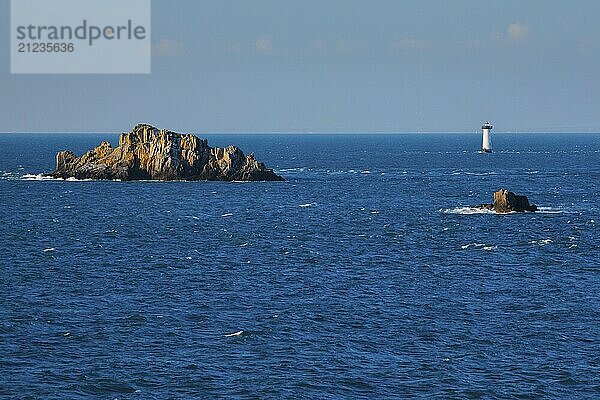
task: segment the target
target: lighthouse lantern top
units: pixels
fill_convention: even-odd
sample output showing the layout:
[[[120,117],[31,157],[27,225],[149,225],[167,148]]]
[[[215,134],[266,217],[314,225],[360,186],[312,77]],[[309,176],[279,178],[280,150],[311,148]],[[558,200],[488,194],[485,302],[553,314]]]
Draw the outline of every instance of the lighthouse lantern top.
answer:
[[[493,127],[491,123],[490,122],[486,122],[482,125],[482,129],[486,129],[490,130],[494,128]]]

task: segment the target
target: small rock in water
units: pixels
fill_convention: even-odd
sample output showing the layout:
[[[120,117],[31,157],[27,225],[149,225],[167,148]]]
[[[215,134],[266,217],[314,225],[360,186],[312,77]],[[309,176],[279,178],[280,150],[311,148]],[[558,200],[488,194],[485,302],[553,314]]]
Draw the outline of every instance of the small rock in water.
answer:
[[[502,189],[494,193],[494,202],[491,204],[482,204],[475,206],[475,208],[491,210],[495,211],[497,213],[522,212],[530,211],[531,212],[537,211],[537,206],[529,203],[527,196],[518,195],[505,189]]]

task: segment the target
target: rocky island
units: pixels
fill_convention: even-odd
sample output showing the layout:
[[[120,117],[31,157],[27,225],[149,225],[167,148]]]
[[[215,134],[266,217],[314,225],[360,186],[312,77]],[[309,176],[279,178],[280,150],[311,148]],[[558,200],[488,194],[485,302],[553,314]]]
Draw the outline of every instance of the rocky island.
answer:
[[[492,210],[498,213],[521,212],[533,212],[537,211],[537,206],[529,203],[527,196],[518,195],[505,189],[502,189],[494,193],[493,204],[483,204],[476,206],[476,208]]]
[[[256,160],[253,154],[245,155],[238,147],[214,148],[209,146],[207,139],[201,139],[192,134],[182,134],[166,130],[160,130],[148,124],[137,124],[130,133],[121,133],[118,146],[113,148],[109,142],[102,142],[99,146],[79,157],[69,151],[60,151],[56,157],[56,169],[50,176],[65,179],[69,178],[103,180],[154,180],[169,181],[178,180],[195,181],[199,180],[218,181],[284,181],[282,177],[276,174],[262,163]]]

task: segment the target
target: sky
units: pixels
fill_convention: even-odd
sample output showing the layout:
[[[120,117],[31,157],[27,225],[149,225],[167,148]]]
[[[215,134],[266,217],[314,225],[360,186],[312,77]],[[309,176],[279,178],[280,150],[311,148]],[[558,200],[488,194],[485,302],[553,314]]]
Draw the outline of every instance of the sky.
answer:
[[[600,132],[600,1],[594,0],[215,0],[152,0],[152,74],[144,75],[16,75],[10,74],[10,0],[0,1],[0,132],[125,132],[140,121],[177,131],[205,133],[245,132],[473,132],[489,119],[499,132]]]

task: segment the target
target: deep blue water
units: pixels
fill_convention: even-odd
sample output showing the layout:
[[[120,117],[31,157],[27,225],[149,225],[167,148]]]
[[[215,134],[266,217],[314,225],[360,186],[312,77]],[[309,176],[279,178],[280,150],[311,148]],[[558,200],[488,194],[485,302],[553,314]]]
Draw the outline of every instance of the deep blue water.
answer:
[[[81,153],[108,137],[97,135],[0,135],[0,398],[87,398],[112,399],[219,398],[600,398],[600,204],[600,135],[495,135],[493,155],[478,154],[480,135],[209,135],[211,145],[237,144],[288,178],[284,183],[80,182],[27,180],[22,177],[53,170],[55,152],[68,148]],[[491,201],[492,193],[502,187],[527,195],[543,212],[510,215],[474,214],[467,206]]]

